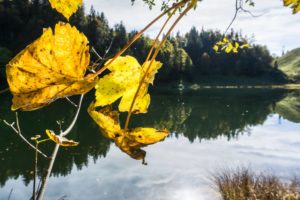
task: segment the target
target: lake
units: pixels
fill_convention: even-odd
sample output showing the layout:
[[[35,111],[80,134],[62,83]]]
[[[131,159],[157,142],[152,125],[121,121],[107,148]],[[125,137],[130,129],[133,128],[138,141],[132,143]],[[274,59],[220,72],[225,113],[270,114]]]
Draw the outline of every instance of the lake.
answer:
[[[300,169],[300,91],[294,90],[272,89],[205,89],[180,91],[176,89],[162,88],[151,91],[152,101],[148,113],[143,115],[134,116],[130,127],[142,126],[146,127],[167,128],[172,132],[164,141],[144,148],[146,152],[146,166],[140,160],[136,160],[121,151],[114,143],[103,136],[97,126],[86,112],[88,106],[92,99],[92,94],[85,96],[84,105],[77,123],[68,138],[80,142],[79,147],[60,148],[45,194],[45,199],[96,200],[157,200],[204,200],[217,199],[218,195],[212,180],[214,174],[221,170],[243,166],[250,167],[258,173],[263,172],[275,174],[284,180],[299,173]],[[0,199],[22,199],[30,199],[32,193],[34,153],[12,129],[0,122]],[[71,122],[76,110],[67,100],[60,100],[43,109],[36,111],[19,113],[20,124],[23,134],[29,139],[34,135],[39,134],[46,138],[45,129],[58,130],[57,120],[63,121],[64,128]],[[0,118],[12,123],[15,119],[15,115],[9,110],[11,98],[7,93],[1,95]],[[38,176],[40,177],[45,173],[49,160],[39,156],[38,167]],[[53,150],[56,144],[48,142],[40,145],[40,149],[49,156]],[[124,125],[125,115],[121,115],[121,121]],[[72,100],[77,101],[76,97]]]

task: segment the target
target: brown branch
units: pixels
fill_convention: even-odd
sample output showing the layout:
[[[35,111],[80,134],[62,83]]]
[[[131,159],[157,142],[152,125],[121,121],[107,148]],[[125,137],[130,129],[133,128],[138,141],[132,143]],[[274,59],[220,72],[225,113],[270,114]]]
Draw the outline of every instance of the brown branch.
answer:
[[[130,42],[126,45],[106,64],[91,77],[92,78],[94,78],[99,75],[104,71],[120,56],[136,41],[139,37],[155,23],[161,18],[167,14],[174,9],[186,4],[187,1],[188,3],[188,0],[184,0],[178,3],[173,5],[172,7],[165,11],[148,24],[148,25],[134,36]]]
[[[139,92],[141,88],[144,83],[144,81],[149,70],[160,50],[166,41],[168,37],[171,33],[177,24],[182,18],[184,15],[188,13],[188,11],[192,9],[194,7],[190,5],[188,5],[188,7],[182,12],[169,29],[165,36],[156,50],[148,66],[148,67],[145,72],[144,75],[141,80],[138,87],[132,102],[126,119],[125,125],[125,129],[127,129],[129,124],[129,123],[132,113],[133,108]]]

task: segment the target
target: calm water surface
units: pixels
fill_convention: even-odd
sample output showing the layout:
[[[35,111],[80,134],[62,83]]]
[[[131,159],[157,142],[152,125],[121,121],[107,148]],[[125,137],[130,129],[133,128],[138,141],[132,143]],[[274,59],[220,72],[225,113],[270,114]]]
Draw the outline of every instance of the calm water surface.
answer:
[[[152,103],[148,114],[134,117],[131,127],[144,126],[161,128],[166,127],[173,133],[162,142],[144,148],[148,165],[143,165],[141,161],[133,159],[116,147],[114,143],[103,137],[97,126],[87,114],[86,109],[92,98],[86,97],[84,106],[77,124],[68,138],[81,142],[79,146],[74,148],[60,149],[45,195],[45,199],[58,199],[64,196],[71,200],[91,199],[100,200],[138,200],[142,199],[149,200],[185,200],[218,199],[212,180],[212,175],[221,169],[239,166],[251,166],[256,172],[272,172],[284,179],[299,173],[300,169],[300,91],[249,89],[212,89],[180,92],[166,89],[162,89],[152,92]],[[7,199],[12,190],[11,199],[30,199],[32,190],[32,176],[34,153],[13,131],[1,122],[0,127],[0,199]],[[44,129],[58,130],[57,120],[63,120],[66,127],[71,120],[76,110],[67,101],[61,100],[39,111],[19,113],[22,131],[27,138],[37,134],[44,135]],[[9,111],[11,97],[1,95],[0,119],[5,119],[10,122],[14,121],[14,114]],[[39,161],[39,175],[41,177],[49,162],[41,157]],[[50,156],[54,147],[54,143],[41,144],[41,149]],[[125,116],[120,116],[123,121]]]

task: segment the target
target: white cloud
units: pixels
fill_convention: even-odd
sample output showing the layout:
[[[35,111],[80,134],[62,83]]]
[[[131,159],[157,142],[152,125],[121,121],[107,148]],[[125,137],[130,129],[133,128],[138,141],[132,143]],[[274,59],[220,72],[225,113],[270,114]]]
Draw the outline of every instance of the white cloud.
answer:
[[[300,46],[300,39],[299,41],[300,31],[299,25],[300,19],[300,14],[292,15],[291,13],[291,9],[283,7],[281,0],[256,0],[256,6],[250,10],[255,14],[264,14],[256,19],[245,13],[240,13],[237,19],[232,26],[235,30],[240,30],[249,36],[254,34],[256,39],[256,43],[267,45],[272,53],[280,54],[284,46],[286,51]],[[92,4],[96,10],[100,12],[104,12],[111,25],[121,22],[122,20],[128,30],[138,30],[142,28],[156,16],[160,13],[159,7],[151,10],[139,0],[131,7],[131,0],[86,0],[85,4],[88,11]],[[182,33],[186,33],[192,26],[196,26],[199,29],[216,29],[224,31],[232,19],[235,9],[234,4],[235,0],[205,0],[198,6],[197,10],[191,12],[180,22],[174,32],[180,31]],[[153,26],[147,34],[151,36],[155,34],[160,27],[159,24]]]

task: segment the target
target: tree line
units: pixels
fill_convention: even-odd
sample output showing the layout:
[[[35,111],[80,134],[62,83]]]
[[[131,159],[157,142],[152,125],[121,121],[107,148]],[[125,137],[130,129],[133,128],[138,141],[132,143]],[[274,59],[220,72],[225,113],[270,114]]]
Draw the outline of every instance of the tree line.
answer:
[[[157,59],[162,62],[164,66],[158,75],[158,81],[167,82],[183,79],[192,82],[201,82],[202,78],[214,79],[214,77],[246,77],[265,80],[272,82],[283,82],[287,81],[286,75],[272,65],[273,59],[266,46],[252,44],[250,48],[241,50],[237,53],[228,54],[224,52],[216,53],[213,49],[214,44],[222,39],[225,35],[218,31],[199,29],[199,27],[192,27],[188,33],[184,34],[178,33],[168,38]],[[47,0],[2,0],[0,3],[0,27],[3,27],[0,33],[0,51],[1,85],[5,77],[4,68],[5,64],[16,54],[41,35],[42,28],[52,26],[59,20],[63,21],[65,19],[52,9]],[[70,23],[77,26],[88,38],[92,47],[95,51],[93,60],[97,59],[96,54],[109,58],[120,50],[138,31],[134,31],[128,32],[122,22],[112,27],[110,27],[104,13],[98,13],[92,6],[87,14],[83,5],[72,18],[71,16]],[[126,54],[134,56],[142,63],[146,58],[149,50],[153,43],[153,39],[147,36],[143,36],[127,50]],[[233,41],[244,43],[250,43],[249,38],[232,30],[225,36]]]

